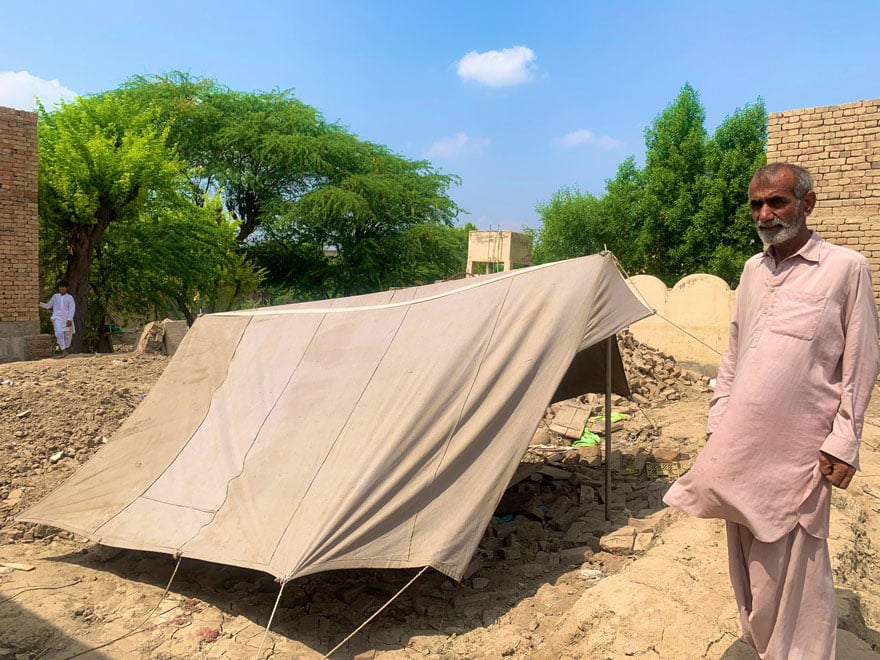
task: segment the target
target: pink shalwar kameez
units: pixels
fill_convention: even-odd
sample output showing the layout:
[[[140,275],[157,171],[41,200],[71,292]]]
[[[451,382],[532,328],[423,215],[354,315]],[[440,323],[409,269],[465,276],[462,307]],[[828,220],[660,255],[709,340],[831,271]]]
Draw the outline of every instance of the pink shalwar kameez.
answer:
[[[673,485],[664,499],[667,504],[700,518],[720,518],[727,521],[730,573],[742,619],[745,638],[763,660],[827,660],[835,655],[836,607],[826,540],[829,532],[831,486],[818,470],[820,450],[858,468],[858,451],[864,415],[880,366],[877,314],[869,265],[864,257],[851,250],[824,242],[814,233],[798,252],[777,264],[768,251],[755,256],[744,265],[728,347],[720,363],[715,394],[710,404],[707,443],[690,471]]]

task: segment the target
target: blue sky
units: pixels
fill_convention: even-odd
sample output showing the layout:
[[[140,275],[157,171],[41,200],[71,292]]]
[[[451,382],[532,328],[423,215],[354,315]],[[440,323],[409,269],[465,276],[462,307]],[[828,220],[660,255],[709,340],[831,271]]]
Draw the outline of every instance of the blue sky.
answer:
[[[409,158],[426,159],[463,180],[451,193],[479,229],[539,226],[534,206],[565,185],[598,194],[628,154],[643,162],[645,129],[688,81],[701,95],[710,131],[737,108],[762,96],[770,112],[880,98],[880,1],[798,2],[658,2],[383,1],[218,1],[207,3],[48,0],[38,3],[3,3],[0,48],[0,105],[29,108],[34,93],[50,104],[61,94],[87,94],[115,87],[132,75],[184,70],[241,90],[294,89],[298,97],[364,139],[380,143]]]

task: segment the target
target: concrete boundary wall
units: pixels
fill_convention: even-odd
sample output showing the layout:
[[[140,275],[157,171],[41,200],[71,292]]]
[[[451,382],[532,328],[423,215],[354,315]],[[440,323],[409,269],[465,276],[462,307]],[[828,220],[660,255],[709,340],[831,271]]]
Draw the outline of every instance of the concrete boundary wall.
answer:
[[[637,340],[672,356],[682,365],[709,375],[716,375],[720,355],[727,346],[729,328],[735,306],[736,295],[725,281],[713,275],[697,274],[685,277],[670,289],[658,278],[648,275],[637,275],[627,280],[631,289],[658,314],[638,322],[629,328]]]

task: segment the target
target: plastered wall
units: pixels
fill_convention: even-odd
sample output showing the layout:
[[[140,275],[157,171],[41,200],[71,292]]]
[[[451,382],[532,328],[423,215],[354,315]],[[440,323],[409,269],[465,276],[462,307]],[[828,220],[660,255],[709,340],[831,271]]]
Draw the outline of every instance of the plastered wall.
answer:
[[[673,356],[683,365],[710,375],[715,375],[720,356],[726,347],[730,323],[735,306],[735,293],[723,279],[707,274],[696,274],[685,277],[669,290],[659,278],[647,275],[637,275],[628,280],[631,289],[658,313],[633,325],[631,331],[637,340]]]
[[[469,231],[466,273],[475,274],[474,265],[478,263],[496,265],[501,264],[503,270],[532,265],[532,244],[531,239],[528,235],[517,232],[498,230],[500,231]]]

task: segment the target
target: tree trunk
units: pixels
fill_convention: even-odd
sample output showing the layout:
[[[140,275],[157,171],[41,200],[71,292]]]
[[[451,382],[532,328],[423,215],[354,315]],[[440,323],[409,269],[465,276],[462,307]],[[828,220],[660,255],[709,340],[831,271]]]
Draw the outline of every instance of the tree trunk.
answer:
[[[178,308],[183,314],[186,320],[188,327],[192,326],[195,320],[195,316],[189,308],[185,303],[179,300],[178,303]]]
[[[102,323],[99,333],[95,348],[96,353],[113,353],[112,333],[107,330],[106,324]]]
[[[83,351],[84,345],[84,338],[87,327],[87,316],[89,292],[89,275],[91,254],[83,250],[80,246],[87,238],[78,235],[91,228],[89,226],[77,225],[71,231],[69,237],[69,244],[70,250],[67,262],[66,278],[69,286],[68,291],[73,297],[76,305],[74,319],[75,332],[71,340],[70,352],[79,353]]]
[[[106,228],[115,217],[115,212],[106,203],[102,203],[95,214],[95,222],[91,224],[73,223],[67,234],[69,252],[67,262],[66,276],[69,293],[73,296],[76,306],[74,318],[75,332],[71,340],[70,353],[81,353],[85,345],[85,335],[88,328],[88,304],[90,292],[89,281],[90,268],[92,257]]]

